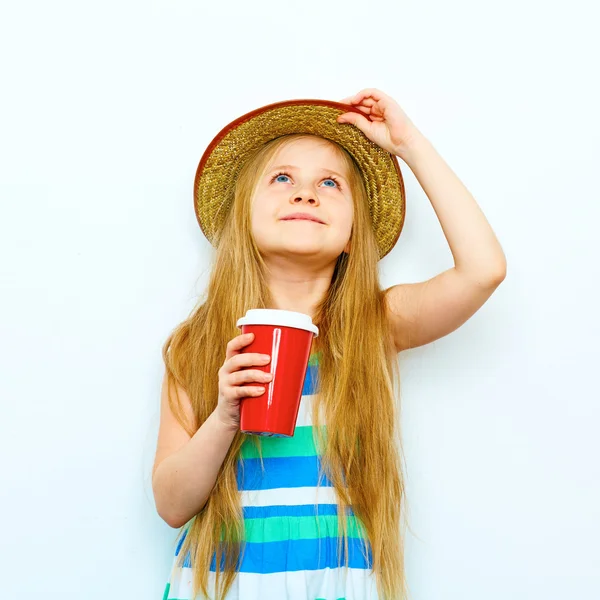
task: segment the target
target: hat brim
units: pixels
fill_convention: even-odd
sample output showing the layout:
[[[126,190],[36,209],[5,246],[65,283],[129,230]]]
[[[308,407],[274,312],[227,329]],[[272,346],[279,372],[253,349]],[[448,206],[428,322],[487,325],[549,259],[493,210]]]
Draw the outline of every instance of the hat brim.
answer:
[[[358,127],[337,123],[337,117],[342,113],[354,111],[365,117],[370,118],[354,106],[332,101],[315,99],[299,99],[274,103],[261,107],[243,115],[228,124],[214,137],[202,156],[197,169],[194,182],[194,204],[196,216],[202,231],[211,244],[223,225],[232,203],[235,178],[248,155],[261,146],[274,138],[293,133],[303,133],[321,136],[342,146],[355,160],[363,175],[369,200],[369,209],[375,234],[378,242],[380,259],[387,255],[397,242],[403,228],[405,217],[405,188],[397,157],[369,140]]]

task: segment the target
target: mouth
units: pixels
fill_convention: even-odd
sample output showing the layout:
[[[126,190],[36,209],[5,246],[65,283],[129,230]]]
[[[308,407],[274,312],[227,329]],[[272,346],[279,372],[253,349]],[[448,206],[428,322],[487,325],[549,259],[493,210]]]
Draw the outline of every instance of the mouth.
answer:
[[[287,222],[306,222],[323,225],[325,224],[311,219],[305,218],[295,218],[291,219],[282,219],[282,221]]]

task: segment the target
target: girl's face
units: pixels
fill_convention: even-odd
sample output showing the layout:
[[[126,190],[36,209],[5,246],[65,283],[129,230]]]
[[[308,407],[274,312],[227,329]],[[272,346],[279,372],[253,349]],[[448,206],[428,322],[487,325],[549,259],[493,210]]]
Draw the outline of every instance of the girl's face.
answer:
[[[252,205],[251,226],[255,240],[263,256],[322,255],[334,260],[343,251],[349,252],[354,209],[345,166],[332,147],[311,138],[296,140],[280,149],[267,166],[266,172],[258,182]],[[283,220],[286,216],[298,212],[307,213],[321,220],[322,224],[307,220]]]

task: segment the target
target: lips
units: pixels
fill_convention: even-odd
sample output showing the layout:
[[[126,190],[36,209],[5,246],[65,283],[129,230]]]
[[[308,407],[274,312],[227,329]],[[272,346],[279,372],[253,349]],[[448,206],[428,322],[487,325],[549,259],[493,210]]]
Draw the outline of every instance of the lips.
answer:
[[[325,224],[317,217],[310,214],[302,213],[293,213],[286,216],[281,219],[286,221],[293,220],[297,220],[310,221],[315,222],[321,224]]]
[[[297,218],[287,219],[282,219],[285,221],[306,221],[311,222],[317,224],[324,224],[319,221],[313,219],[305,218],[301,218],[295,217]]]

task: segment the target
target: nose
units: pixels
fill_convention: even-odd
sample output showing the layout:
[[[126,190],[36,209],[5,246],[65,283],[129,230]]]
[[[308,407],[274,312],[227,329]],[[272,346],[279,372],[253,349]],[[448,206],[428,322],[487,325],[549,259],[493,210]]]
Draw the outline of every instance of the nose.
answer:
[[[305,199],[310,204],[317,204],[319,203],[317,198],[312,196],[308,193],[304,194],[298,195],[297,196],[293,198],[293,203],[297,204],[298,203],[304,203]]]

